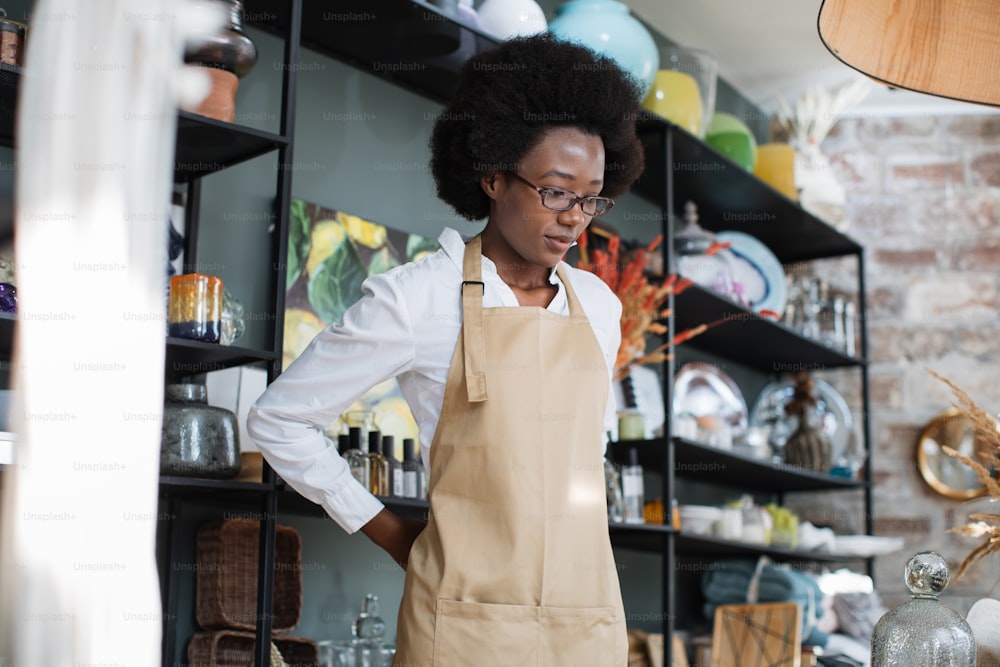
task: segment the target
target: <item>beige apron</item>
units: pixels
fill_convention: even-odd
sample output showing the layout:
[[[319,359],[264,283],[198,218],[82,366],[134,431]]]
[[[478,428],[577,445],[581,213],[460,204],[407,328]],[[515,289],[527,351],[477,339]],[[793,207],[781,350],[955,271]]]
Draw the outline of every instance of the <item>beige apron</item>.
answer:
[[[599,454],[608,387],[608,368],[587,317],[561,268],[558,272],[567,293],[570,315],[563,316],[538,307],[482,308],[481,243],[478,236],[468,243],[464,256],[463,325],[449,371],[441,416],[430,451],[429,522],[414,544],[410,554],[398,622],[396,667],[626,667],[627,643],[624,612],[608,529],[603,463]]]

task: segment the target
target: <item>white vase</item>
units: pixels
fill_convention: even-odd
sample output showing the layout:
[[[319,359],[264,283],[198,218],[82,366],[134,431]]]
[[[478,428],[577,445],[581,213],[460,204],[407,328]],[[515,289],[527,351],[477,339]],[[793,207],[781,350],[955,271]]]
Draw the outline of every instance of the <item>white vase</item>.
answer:
[[[537,34],[543,32],[547,29],[547,23],[544,12],[534,0],[484,0],[477,10],[479,24],[483,30],[492,34],[499,39],[504,40],[519,36],[525,36]]]
[[[799,204],[806,210],[838,227],[843,218],[843,210],[846,203],[846,192],[837,179],[829,159],[815,143],[796,144],[794,168],[796,189],[799,193]]]

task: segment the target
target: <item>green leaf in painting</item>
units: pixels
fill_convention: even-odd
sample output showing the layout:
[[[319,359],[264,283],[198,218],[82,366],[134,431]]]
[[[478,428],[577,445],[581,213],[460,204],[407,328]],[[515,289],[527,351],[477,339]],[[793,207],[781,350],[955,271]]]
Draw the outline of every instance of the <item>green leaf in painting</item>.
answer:
[[[306,209],[305,201],[297,198],[292,198],[290,206],[287,268],[286,279],[286,289],[290,288],[299,277],[303,269],[310,250],[310,224]]]
[[[347,309],[362,297],[361,284],[368,275],[352,243],[343,243],[319,265],[309,279],[308,288],[308,299],[317,315],[326,323],[339,322]]]
[[[412,261],[419,258],[418,256],[425,253],[431,253],[437,251],[440,246],[436,239],[432,239],[414,234],[408,235],[406,246],[406,253],[407,261]]]
[[[374,275],[386,272],[394,267],[399,265],[399,262],[395,255],[388,246],[383,246],[372,255],[368,269],[369,275]]]

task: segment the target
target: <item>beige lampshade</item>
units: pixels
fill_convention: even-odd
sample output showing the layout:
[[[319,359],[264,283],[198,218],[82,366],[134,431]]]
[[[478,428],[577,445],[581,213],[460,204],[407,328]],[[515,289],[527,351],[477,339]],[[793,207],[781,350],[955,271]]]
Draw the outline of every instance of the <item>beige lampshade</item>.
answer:
[[[958,100],[1000,107],[1000,3],[996,0],[950,0],[946,2],[929,2],[925,0],[824,0],[819,10],[818,27],[820,38],[833,55],[852,68],[891,86]]]

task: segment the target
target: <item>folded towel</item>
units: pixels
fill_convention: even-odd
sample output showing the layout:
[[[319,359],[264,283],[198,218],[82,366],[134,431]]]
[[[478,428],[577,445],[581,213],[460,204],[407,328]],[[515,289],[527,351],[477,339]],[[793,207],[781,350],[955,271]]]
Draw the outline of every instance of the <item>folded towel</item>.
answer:
[[[740,604],[762,602],[797,602],[802,608],[802,643],[808,645],[825,646],[828,636],[816,628],[817,621],[824,613],[820,603],[823,595],[816,581],[808,575],[785,566],[774,564],[763,557],[757,561],[742,559],[728,559],[716,561],[704,574],[701,581],[702,592],[706,601],[703,609],[707,618],[713,618],[716,607],[722,604]]]

